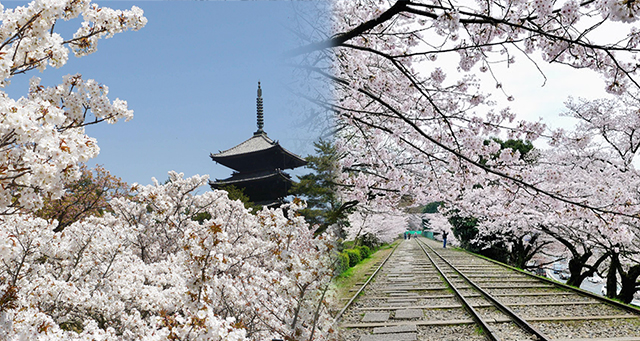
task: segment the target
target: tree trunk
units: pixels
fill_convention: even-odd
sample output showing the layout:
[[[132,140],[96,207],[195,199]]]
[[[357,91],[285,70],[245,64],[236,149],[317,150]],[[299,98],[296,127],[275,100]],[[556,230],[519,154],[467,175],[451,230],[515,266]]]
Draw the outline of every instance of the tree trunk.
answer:
[[[636,284],[637,279],[640,275],[640,263],[631,267],[628,272],[622,271],[622,266],[618,269],[621,276],[621,285],[622,285],[620,293],[616,295],[616,298],[628,304],[633,300],[636,289],[637,291]]]
[[[570,277],[566,284],[571,286],[580,287],[583,280],[593,274],[593,270],[587,271],[583,273],[582,271],[585,266],[588,259],[592,256],[592,252],[589,251],[584,254],[578,257],[574,254],[573,258],[569,260],[568,266],[570,273]]]
[[[617,294],[617,276],[618,268],[620,265],[619,259],[617,253],[612,253],[610,266],[608,271],[606,284],[607,286],[606,297],[615,298]]]

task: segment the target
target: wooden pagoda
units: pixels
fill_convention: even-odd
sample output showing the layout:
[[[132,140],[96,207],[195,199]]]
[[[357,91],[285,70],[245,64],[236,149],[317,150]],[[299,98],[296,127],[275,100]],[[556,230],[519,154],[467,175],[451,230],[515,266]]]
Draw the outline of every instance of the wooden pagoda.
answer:
[[[283,203],[293,183],[291,176],[282,170],[287,169],[293,169],[307,164],[306,160],[282,147],[278,142],[269,138],[263,129],[264,125],[262,95],[262,90],[258,81],[257,100],[257,130],[252,137],[234,147],[216,154],[210,154],[212,160],[234,170],[231,177],[222,180],[208,181],[212,189],[220,189],[231,185],[243,190],[253,203],[265,206],[277,206]]]

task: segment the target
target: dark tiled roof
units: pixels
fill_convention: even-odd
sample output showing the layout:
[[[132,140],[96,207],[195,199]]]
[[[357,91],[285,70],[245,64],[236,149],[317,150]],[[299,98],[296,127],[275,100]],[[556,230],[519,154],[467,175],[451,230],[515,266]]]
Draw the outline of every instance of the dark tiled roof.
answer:
[[[249,139],[227,150],[220,152],[216,154],[212,154],[212,157],[226,157],[233,156],[255,152],[265,150],[273,147],[279,144],[271,139],[264,133],[261,134],[255,134]]]
[[[221,186],[232,185],[251,181],[262,180],[270,178],[275,178],[279,177],[283,179],[281,180],[292,182],[290,175],[279,170],[270,170],[268,171],[252,173],[235,173],[229,178],[221,180],[218,179],[214,182],[210,180],[210,184],[217,186]]]
[[[249,139],[227,150],[211,155],[212,160],[238,171],[248,172],[265,168],[272,169],[283,169],[294,168],[306,165],[308,163],[303,158],[285,149],[276,141],[271,140],[265,133],[257,133]]]

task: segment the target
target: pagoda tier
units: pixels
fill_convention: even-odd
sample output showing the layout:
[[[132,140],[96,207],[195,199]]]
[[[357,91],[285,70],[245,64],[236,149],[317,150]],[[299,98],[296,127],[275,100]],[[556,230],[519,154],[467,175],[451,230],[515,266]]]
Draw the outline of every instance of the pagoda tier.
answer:
[[[230,178],[208,182],[212,189],[222,189],[226,186],[233,186],[242,190],[254,203],[265,206],[274,206],[282,204],[293,184],[291,177],[281,169],[292,169],[306,165],[307,161],[283,148],[279,143],[269,138],[263,129],[264,123],[260,83],[258,83],[257,112],[257,123],[258,129],[251,138],[227,150],[214,154],[210,154],[211,159],[216,162],[235,170]]]
[[[249,197],[253,202],[260,205],[269,206],[274,204],[281,203],[281,199],[287,196],[293,182],[289,175],[277,169],[260,172],[244,173],[233,173],[231,177],[226,179],[213,181],[208,182],[213,189],[224,189],[225,186],[234,186],[243,189],[243,193]]]
[[[216,154],[210,154],[212,160],[239,172],[258,172],[267,170],[282,169],[293,169],[308,164],[305,160],[298,156],[281,147],[279,143],[270,139],[265,132],[255,132],[254,136],[234,147]]]

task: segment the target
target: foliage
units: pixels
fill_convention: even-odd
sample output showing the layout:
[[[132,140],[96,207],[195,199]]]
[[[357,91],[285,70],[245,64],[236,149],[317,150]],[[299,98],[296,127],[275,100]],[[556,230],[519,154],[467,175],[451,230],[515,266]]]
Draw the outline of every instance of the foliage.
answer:
[[[125,340],[198,339],[214,335],[220,340],[310,337],[313,328],[320,339],[329,332],[328,316],[320,303],[323,290],[331,277],[329,254],[334,245],[323,235],[315,238],[302,217],[295,213],[299,206],[289,205],[287,217],[282,210],[262,210],[253,216],[237,201],[230,201],[224,192],[216,191],[195,195],[195,191],[207,182],[207,177],[184,178],[172,171],[170,183],[136,187],[134,198],[113,198],[112,205],[114,212],[74,222],[61,233],[53,233],[51,224],[42,219],[19,215],[1,218],[4,229],[0,230],[0,289],[8,294],[7,288],[18,288],[10,304],[3,304],[2,339],[26,338],[31,339],[45,335],[51,339],[80,340],[102,339]],[[200,223],[191,216],[205,212],[211,216]],[[316,325],[310,324],[316,314],[320,314]],[[67,330],[80,325],[80,333]],[[31,326],[46,326],[46,330]]]
[[[371,254],[371,250],[368,246],[364,245],[359,245],[357,248],[361,255],[361,258],[364,259],[368,258]]]
[[[362,259],[362,257],[359,250],[357,249],[345,249],[343,252],[347,254],[349,258],[349,267],[353,267],[359,263]]]
[[[35,212],[35,216],[42,218],[55,225],[54,232],[60,232],[66,227],[75,222],[90,216],[101,216],[106,212],[112,212],[109,203],[113,198],[130,196],[129,186],[119,178],[112,175],[105,169],[101,166],[97,166],[91,171],[84,163],[80,168],[81,175],[78,179],[64,185],[64,193],[61,198],[57,199],[47,198],[44,199],[42,208]]]
[[[508,149],[519,152],[521,159],[525,159],[529,152],[535,149],[531,141],[518,139],[510,139],[503,141],[497,138],[493,138],[494,141],[500,144],[501,150]]]
[[[343,203],[338,197],[336,193],[337,162],[339,158],[338,154],[333,143],[329,141],[321,139],[314,143],[316,155],[309,155],[305,158],[308,163],[307,167],[313,170],[313,172],[299,177],[299,181],[293,185],[290,191],[291,194],[305,198],[307,203],[307,208],[303,209],[301,212],[312,226],[317,226],[316,232],[321,233],[326,230],[329,226],[334,225],[343,226],[346,222],[347,215],[352,212],[357,202],[351,202]]]
[[[479,231],[477,227],[478,223],[477,218],[469,217],[461,217],[454,209],[449,215],[448,220],[452,227],[452,231],[454,236],[460,243],[461,247],[472,252],[476,252],[480,250],[473,241],[475,240],[477,236]]]
[[[440,201],[435,201],[437,202],[432,202],[424,206],[422,210],[422,213],[427,213],[431,214],[436,213],[438,212],[438,208],[444,203]]]
[[[335,270],[336,274],[341,274],[345,272],[346,270],[350,268],[350,260],[349,255],[347,252],[343,251],[338,254],[338,259],[337,261]]]
[[[369,249],[373,250],[378,248],[381,244],[383,244],[381,240],[376,236],[376,234],[368,232],[362,235],[359,240],[360,245],[369,247]]]
[[[251,200],[244,192],[244,188],[239,188],[233,185],[226,186],[221,186],[220,190],[226,191],[228,196],[230,200],[238,200],[243,203],[244,207],[248,209],[251,209],[254,213],[260,210],[262,207],[261,205],[257,205],[253,202]]]
[[[533,158],[531,157],[529,152],[534,149],[533,144],[529,141],[518,139],[509,139],[505,141],[495,137],[490,139],[483,142],[484,146],[489,146],[493,142],[497,143],[500,147],[499,152],[494,153],[489,155],[489,159],[495,160],[501,155],[503,150],[508,150],[513,153],[517,153],[517,157],[521,160],[528,162],[533,162]],[[480,162],[481,164],[486,165],[487,160],[481,155]]]

